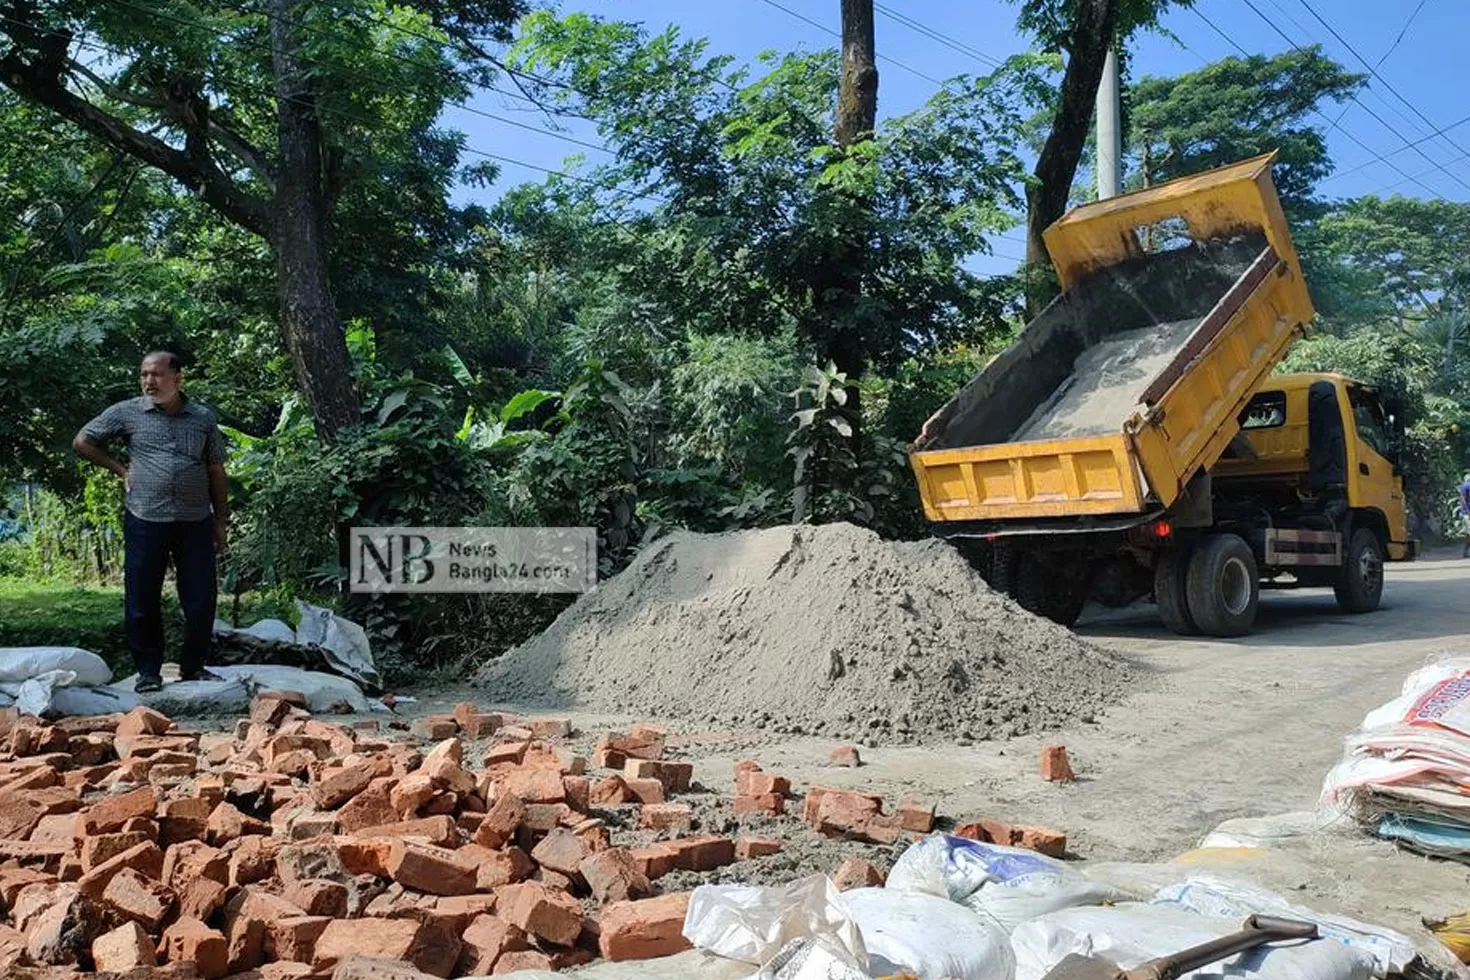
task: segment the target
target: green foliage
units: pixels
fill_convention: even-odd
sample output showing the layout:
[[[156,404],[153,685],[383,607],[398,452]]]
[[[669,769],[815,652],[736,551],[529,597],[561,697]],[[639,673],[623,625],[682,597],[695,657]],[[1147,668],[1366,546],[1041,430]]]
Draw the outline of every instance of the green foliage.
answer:
[[[1036,37],[1043,50],[1051,52],[1071,51],[1073,31],[1079,4],[1088,0],[1012,0],[1020,5],[1017,26],[1024,32]],[[1141,30],[1161,30],[1160,21],[1170,7],[1190,7],[1195,0],[1118,0],[1118,11],[1115,33],[1120,41],[1125,41]]]
[[[1153,184],[1231,163],[1274,150],[1280,154],[1273,178],[1284,205],[1295,215],[1307,211],[1316,183],[1333,170],[1323,131],[1307,119],[1328,101],[1343,102],[1364,85],[1365,76],[1348,72],[1314,46],[1270,56],[1226,57],[1196,71],[1169,78],[1145,77],[1127,90],[1128,120],[1127,144],[1138,168],[1133,182]]]

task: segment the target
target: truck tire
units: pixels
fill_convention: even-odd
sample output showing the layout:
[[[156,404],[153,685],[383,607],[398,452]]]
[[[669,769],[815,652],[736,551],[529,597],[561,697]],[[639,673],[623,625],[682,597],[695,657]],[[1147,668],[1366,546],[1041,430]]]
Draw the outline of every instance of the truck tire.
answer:
[[[1334,591],[1340,608],[1348,613],[1363,613],[1373,611],[1379,606],[1384,582],[1383,567],[1384,560],[1383,547],[1376,533],[1369,528],[1359,527],[1352,533]]]
[[[1022,555],[1020,551],[1010,544],[995,543],[992,549],[989,574],[987,580],[994,591],[1017,599],[1016,588],[1019,568]]]
[[[1177,635],[1188,636],[1198,635],[1200,630],[1189,611],[1187,591],[1187,571],[1192,551],[1185,546],[1161,552],[1155,568],[1154,585],[1155,598],[1160,617],[1166,628]]]
[[[1238,535],[1226,533],[1207,537],[1189,558],[1186,576],[1186,593],[1189,613],[1200,631],[1207,635],[1226,637],[1241,636],[1249,631],[1257,614],[1259,602],[1259,577],[1257,564],[1250,546]]]
[[[1087,594],[1084,580],[1080,576],[1067,574],[1035,554],[1022,553],[1016,575],[1016,588],[1014,598],[1027,611],[1068,627],[1074,625],[1080,616]]]

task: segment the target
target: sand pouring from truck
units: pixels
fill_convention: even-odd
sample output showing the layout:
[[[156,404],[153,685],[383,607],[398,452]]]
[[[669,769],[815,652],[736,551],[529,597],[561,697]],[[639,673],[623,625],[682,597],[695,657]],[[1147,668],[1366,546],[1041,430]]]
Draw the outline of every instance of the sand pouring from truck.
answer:
[[[1392,400],[1353,380],[1333,374],[1273,374],[1294,341],[1305,333],[1314,311],[1271,176],[1271,154],[1077,208],[1046,229],[1045,240],[1064,291],[997,357],[927,421],[910,458],[926,513],[936,532],[960,545],[991,583],[1031,611],[1071,625],[1087,599],[1118,607],[1152,594],[1165,624],[1176,633],[1236,636],[1251,630],[1262,588],[1332,587],[1343,610],[1367,613],[1380,603],[1384,562],[1413,559],[1397,457],[1404,419]]]

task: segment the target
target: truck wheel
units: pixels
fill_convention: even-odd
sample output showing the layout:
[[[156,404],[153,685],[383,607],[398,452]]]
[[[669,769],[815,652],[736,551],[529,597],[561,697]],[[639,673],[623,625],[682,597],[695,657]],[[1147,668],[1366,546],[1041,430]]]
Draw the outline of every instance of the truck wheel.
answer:
[[[1379,606],[1384,582],[1382,546],[1376,534],[1368,528],[1361,527],[1353,531],[1334,592],[1340,607],[1344,612],[1361,613],[1372,611]]]
[[[1189,611],[1186,578],[1191,552],[1186,546],[1162,552],[1155,567],[1154,592],[1160,617],[1166,628],[1177,635],[1190,636],[1199,634],[1200,630]]]
[[[1065,570],[1056,568],[1036,555],[1022,553],[1017,571],[1015,599],[1027,611],[1069,627],[1075,624],[1081,613],[1087,594],[1084,580],[1080,576],[1067,574]]]
[[[992,549],[989,574],[987,580],[994,591],[1015,598],[1018,575],[1022,554],[1013,546],[1007,544],[995,543]]]
[[[1259,599],[1258,567],[1249,545],[1238,535],[1226,533],[1205,538],[1189,559],[1186,577],[1186,590],[1188,610],[1199,630],[1208,635],[1226,637],[1241,636],[1249,631],[1257,614]]]

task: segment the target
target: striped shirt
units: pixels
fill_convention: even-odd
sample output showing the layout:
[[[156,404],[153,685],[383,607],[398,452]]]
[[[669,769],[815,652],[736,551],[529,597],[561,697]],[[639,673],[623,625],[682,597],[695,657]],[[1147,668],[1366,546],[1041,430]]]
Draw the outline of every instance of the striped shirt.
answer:
[[[213,514],[206,466],[224,463],[224,443],[213,412],[206,407],[181,396],[184,405],[172,416],[144,395],[111,405],[82,429],[82,436],[99,447],[116,438],[125,439],[129,456],[129,489],[125,498],[128,511],[142,520],[160,522],[204,520]]]

